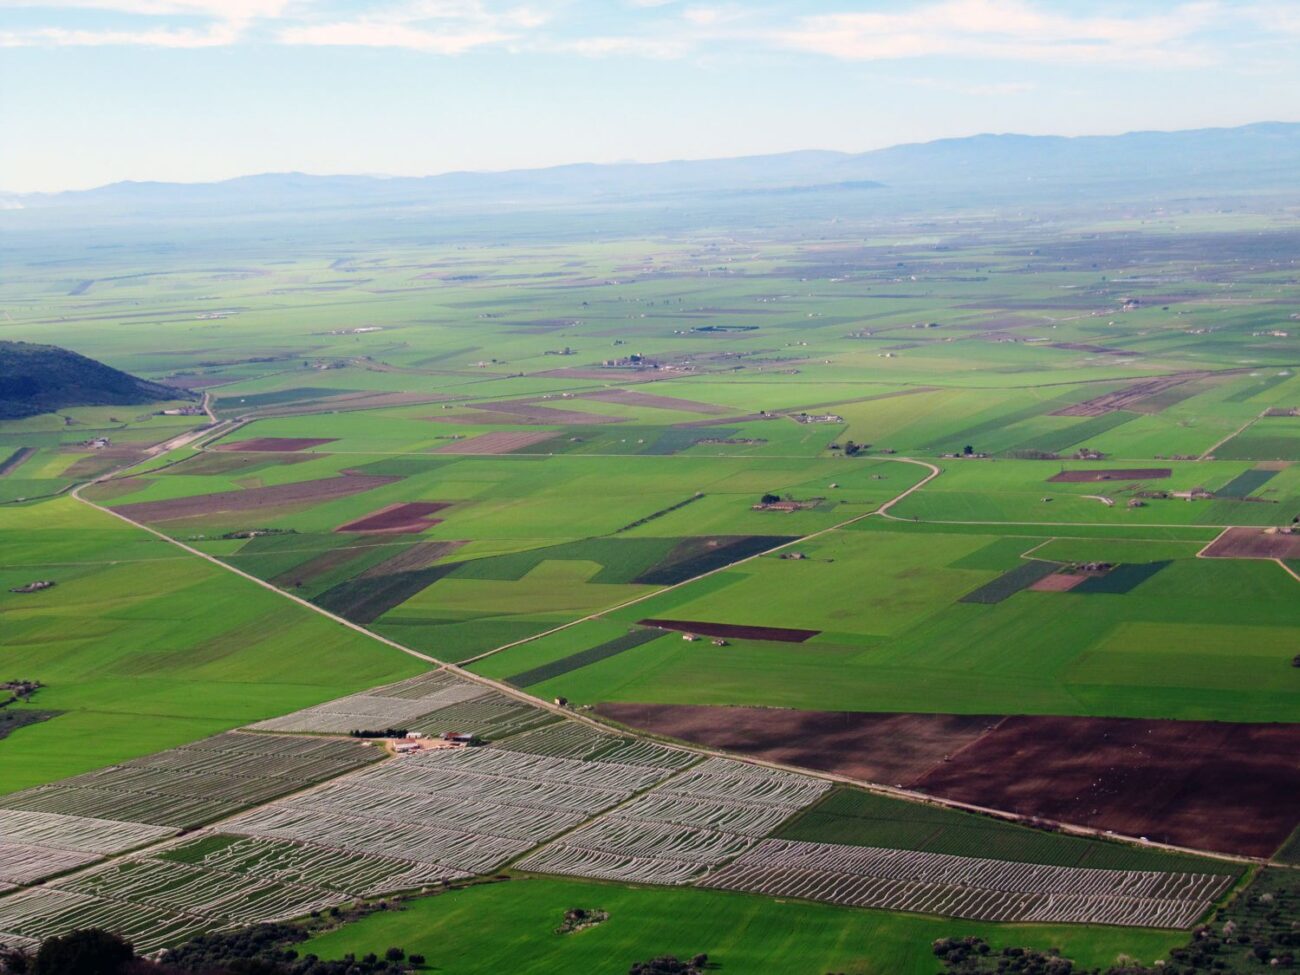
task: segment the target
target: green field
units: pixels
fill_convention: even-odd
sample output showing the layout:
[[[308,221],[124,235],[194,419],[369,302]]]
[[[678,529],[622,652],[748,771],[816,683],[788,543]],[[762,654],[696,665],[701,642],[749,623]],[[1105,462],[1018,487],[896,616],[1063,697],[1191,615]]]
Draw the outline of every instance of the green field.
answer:
[[[1187,200],[1173,210],[946,211],[938,216],[845,209],[838,197],[796,193],[759,220],[707,209],[689,226],[649,205],[618,213],[366,216],[342,225],[255,221],[173,244],[161,228],[23,234],[0,280],[0,336],[61,345],[135,374],[203,391],[217,417],[163,415],[164,407],[74,407],[0,425],[0,677],[44,684],[0,722],[0,791],[43,785],[420,673],[433,666],[364,631],[548,702],[763,706],[811,711],[1134,718],[1295,725],[1300,719],[1300,583],[1274,560],[1198,558],[1226,526],[1288,527],[1300,513],[1300,345],[1287,324],[1300,296],[1288,264],[1295,214],[1268,201]],[[331,958],[401,946],[445,973],[621,972],[656,953],[710,954],[723,972],[933,974],[932,940],[973,934],[1000,946],[1057,947],[1084,967],[1164,957],[1187,932],[977,923],[682,887],[639,887],[513,873],[506,880],[404,901],[298,946]],[[1223,861],[1081,836],[838,787],[767,835],[1051,865],[1238,873]],[[734,632],[719,644],[639,625],[646,619],[816,632],[799,643]],[[553,933],[568,907],[604,908],[610,921],[572,936]],[[439,507],[380,532],[351,524],[411,504]],[[475,698],[452,706],[454,718],[497,727]],[[456,808],[423,811],[423,826],[478,815]],[[1221,796],[1222,822],[1236,824],[1235,796]],[[1300,831],[1274,856],[1294,863]]]
[[[402,911],[380,913],[304,944],[301,950],[329,958],[383,951],[394,945],[425,955],[431,968],[454,975],[474,975],[510,971],[544,973],[566,970],[622,975],[632,963],[665,953],[688,957],[703,951],[725,971],[789,973],[840,971],[863,975],[930,975],[936,968],[930,945],[937,938],[979,933],[998,945],[1053,947],[1084,965],[1109,965],[1121,954],[1150,962],[1184,939],[1182,934],[1068,926],[997,926],[841,908],[695,889],[650,889],[545,878],[521,878],[409,902]],[[574,906],[608,911],[609,921],[573,935],[554,934],[566,911]]]

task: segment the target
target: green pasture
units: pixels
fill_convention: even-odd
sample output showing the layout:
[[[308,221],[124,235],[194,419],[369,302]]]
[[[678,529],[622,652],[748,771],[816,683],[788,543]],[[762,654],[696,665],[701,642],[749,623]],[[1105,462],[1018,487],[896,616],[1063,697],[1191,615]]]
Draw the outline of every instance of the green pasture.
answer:
[[[28,508],[0,508],[0,614],[5,671],[14,677],[44,682],[31,707],[65,712],[55,719],[21,729],[0,743],[6,774],[3,789],[12,790],[46,782],[184,742],[425,670],[425,664],[354,632],[69,498]],[[56,587],[29,595],[7,591],[35,579],[54,580]]]
[[[632,963],[665,953],[687,958],[703,951],[724,971],[799,975],[828,971],[868,975],[932,975],[936,967],[930,944],[937,938],[977,934],[996,946],[1059,947],[1064,955],[1088,966],[1111,964],[1122,954],[1149,963],[1185,940],[1185,933],[1066,925],[1003,925],[863,910],[695,888],[649,888],[544,877],[516,877],[405,903],[403,910],[379,912],[302,944],[298,951],[329,959],[383,952],[392,945],[425,956],[431,969],[454,975],[485,975],[507,971],[524,973],[587,972],[596,975],[623,975]],[[578,907],[608,911],[609,920],[569,936],[554,933],[567,910]]]

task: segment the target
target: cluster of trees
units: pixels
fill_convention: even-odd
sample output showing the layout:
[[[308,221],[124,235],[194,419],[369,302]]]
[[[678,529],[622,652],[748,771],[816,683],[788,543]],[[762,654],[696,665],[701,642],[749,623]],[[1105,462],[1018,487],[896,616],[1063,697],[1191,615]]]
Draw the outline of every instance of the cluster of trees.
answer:
[[[388,728],[386,729],[354,729],[349,732],[350,736],[356,738],[368,739],[387,738],[405,738],[409,729],[399,728]]]
[[[305,940],[309,935],[302,927],[288,924],[265,924],[230,932],[201,935],[178,948],[166,951],[159,962],[139,957],[131,944],[115,934],[97,929],[85,929],[46,940],[33,956],[11,948],[0,952],[0,971],[14,975],[405,975],[424,966],[424,957],[393,946],[381,957],[372,953],[359,958],[349,954],[340,960],[323,960],[312,954],[301,955],[289,945]]]
[[[708,955],[702,953],[694,956],[688,961],[683,961],[672,955],[658,956],[647,961],[634,963],[629,970],[629,975],[701,975],[709,966]]]
[[[1076,970],[1073,961],[1060,957],[1057,948],[1044,953],[1032,949],[1013,947],[995,951],[982,939],[973,937],[939,939],[933,943],[934,954],[941,960],[950,975],[984,975],[988,973],[1015,975],[1086,975]]]

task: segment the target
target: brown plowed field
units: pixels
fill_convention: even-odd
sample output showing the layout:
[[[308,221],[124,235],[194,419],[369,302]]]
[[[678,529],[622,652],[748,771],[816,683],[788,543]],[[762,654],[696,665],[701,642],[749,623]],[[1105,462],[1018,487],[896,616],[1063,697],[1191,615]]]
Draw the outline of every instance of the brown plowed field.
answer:
[[[491,412],[510,414],[516,423],[557,425],[574,424],[581,425],[623,423],[627,420],[622,417],[537,405],[531,402],[514,401],[476,403],[476,408]]]
[[[1044,592],[1064,592],[1073,589],[1090,576],[1084,573],[1054,573],[1035,582],[1029,586],[1029,590]]]
[[[1118,390],[1054,411],[1051,415],[1064,416],[1098,416],[1119,410],[1132,408],[1143,400],[1193,379],[1202,377],[1206,373],[1188,372],[1139,381]]]
[[[483,454],[487,455],[504,454],[557,437],[556,431],[496,431],[457,441],[435,448],[431,453]]]
[[[420,532],[442,521],[427,517],[450,506],[449,502],[405,502],[391,505],[335,528],[335,532],[399,534]]]
[[[1265,529],[1249,527],[1234,527],[1227,530],[1200,553],[1207,558],[1300,559],[1300,534],[1269,533]]]
[[[614,703],[599,703],[597,712],[628,726],[727,751],[848,776],[861,781],[897,785],[913,780],[990,729],[1000,719],[996,717],[932,714],[888,714],[808,711],[766,708]]]
[[[263,452],[294,452],[334,442],[338,438],[290,438],[262,437],[242,441],[223,443],[213,449],[224,451]]]
[[[1161,479],[1170,477],[1173,470],[1166,468],[1141,468],[1133,469],[1064,470],[1049,478],[1048,482],[1065,483],[1086,483],[1123,480],[1131,481]]]
[[[1255,724],[1102,718],[1021,716],[1006,718],[997,728],[911,784],[931,794],[983,806],[1085,825],[1184,846],[1255,856],[1268,856],[1288,837],[1300,819],[1300,724]]]
[[[819,630],[758,626],[664,619],[648,618],[639,621],[639,625],[655,627],[713,637],[762,640],[781,642],[801,643],[819,634]]]
[[[397,554],[370,568],[361,574],[360,578],[373,578],[424,569],[466,544],[466,540],[420,542],[405,548]]]
[[[302,504],[311,504],[357,494],[398,481],[397,477],[363,475],[344,475],[323,479],[149,502],[138,502],[116,506],[114,510],[132,519],[149,522],[190,518],[226,512],[256,511]]]
[[[653,408],[712,415],[727,413],[727,408],[707,403],[615,388],[579,394],[579,398]]]

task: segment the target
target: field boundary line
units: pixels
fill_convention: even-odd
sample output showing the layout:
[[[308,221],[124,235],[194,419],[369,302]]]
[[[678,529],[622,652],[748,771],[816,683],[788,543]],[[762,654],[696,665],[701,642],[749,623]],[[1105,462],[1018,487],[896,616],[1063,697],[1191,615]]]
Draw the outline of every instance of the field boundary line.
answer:
[[[1225,527],[1221,532],[1199,549],[1194,557],[1203,559],[1211,557],[1204,554],[1226,535],[1231,529],[1231,527]]]
[[[447,663],[403,645],[341,617],[141,523],[83,497],[80,490],[112,476],[106,475],[73,488],[71,494],[76,500],[145,531],[223,569],[243,577],[265,589],[289,599],[352,630],[416,658],[440,666],[458,676],[550,712],[607,731],[613,728],[639,739],[669,743],[675,748],[708,757],[716,757],[817,778],[923,804],[969,811],[1020,824],[1023,817],[1011,811],[995,809],[882,784],[866,782],[848,776],[746,756],[653,735],[597,718],[534,696],[508,684],[466,670],[462,665],[545,635],[541,634],[500,647],[466,661]],[[943,473],[937,465],[916,459],[899,457],[888,460],[925,467],[930,471],[925,477],[878,508],[790,542],[631,601],[635,603],[740,564],[842,528],[852,523],[877,515],[888,516],[888,509]],[[1066,833],[1231,862],[1250,864],[1269,863],[1269,859],[1176,846],[1055,820],[1042,820]],[[600,616],[594,613],[546,632],[553,633]],[[604,614],[620,607],[600,611]]]
[[[1197,461],[1205,461],[1213,458],[1213,452],[1227,442],[1241,434],[1264,416],[1267,410],[1265,410],[1250,419],[1239,428],[1216,442],[1204,451],[1201,455],[1197,457]]]
[[[873,509],[789,542],[782,543],[736,561],[651,592],[642,594],[621,603],[606,607],[578,619],[572,620],[550,629],[497,647],[475,656],[457,661],[454,666],[464,667],[493,655],[565,630],[673,591],[681,587],[787,548],[799,545],[833,531],[839,530],[865,518],[881,513],[941,473],[941,468],[927,462],[902,457],[896,458],[884,458],[895,462],[915,464],[929,468],[930,473],[924,478],[887,502]]]

